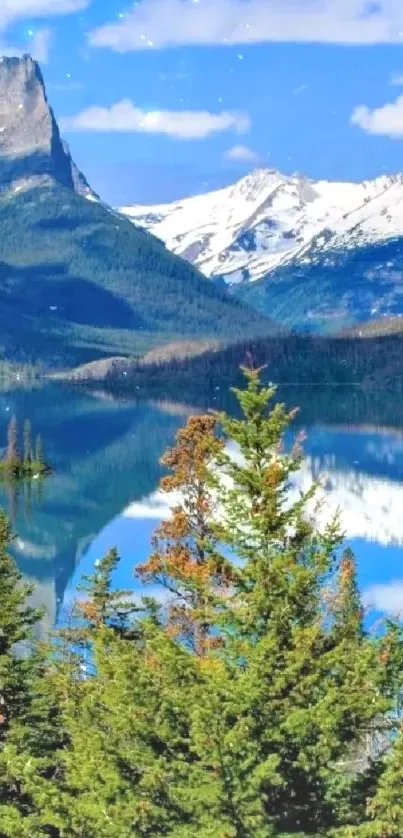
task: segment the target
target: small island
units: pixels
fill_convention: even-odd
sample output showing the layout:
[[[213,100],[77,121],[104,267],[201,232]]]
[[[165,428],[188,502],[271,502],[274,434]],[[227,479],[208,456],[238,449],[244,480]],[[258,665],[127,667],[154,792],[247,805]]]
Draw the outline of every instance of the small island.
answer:
[[[5,477],[19,479],[36,479],[48,475],[52,470],[50,466],[46,463],[44,456],[42,439],[40,435],[37,435],[34,446],[32,442],[32,427],[29,419],[25,420],[23,430],[23,454],[20,453],[18,423],[15,415],[11,420],[8,426],[7,439],[7,447],[3,457],[0,461],[0,479]]]

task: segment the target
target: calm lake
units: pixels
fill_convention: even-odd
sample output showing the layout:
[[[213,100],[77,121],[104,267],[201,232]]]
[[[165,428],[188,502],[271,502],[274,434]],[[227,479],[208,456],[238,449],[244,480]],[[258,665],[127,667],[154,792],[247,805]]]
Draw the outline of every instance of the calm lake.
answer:
[[[36,586],[35,600],[46,607],[45,629],[67,613],[81,575],[92,572],[95,561],[115,546],[122,557],[116,583],[123,587],[136,585],[132,570],[148,553],[151,535],[158,522],[165,502],[157,492],[161,469],[157,462],[188,415],[205,406],[234,409],[234,403],[218,390],[204,398],[199,389],[194,401],[185,404],[167,399],[142,399],[117,398],[103,392],[91,394],[59,385],[0,392],[0,446],[5,445],[7,423],[14,413],[22,424],[27,416],[44,439],[45,455],[56,471],[45,482],[22,487],[19,492],[0,486],[0,503],[10,514],[17,537],[14,550],[20,569]],[[356,553],[359,564],[359,579],[365,602],[380,612],[396,613],[403,608],[403,397],[384,391],[370,392],[332,388],[291,388],[280,389],[277,396],[291,407],[300,406],[300,413],[292,432],[306,431],[306,459],[298,482],[303,488],[320,475],[329,515],[339,506],[347,541]]]

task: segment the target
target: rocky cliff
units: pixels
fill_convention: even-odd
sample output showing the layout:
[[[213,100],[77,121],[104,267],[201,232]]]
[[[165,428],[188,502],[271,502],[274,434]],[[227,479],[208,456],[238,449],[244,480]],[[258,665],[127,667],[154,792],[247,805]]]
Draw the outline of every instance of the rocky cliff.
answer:
[[[56,182],[82,195],[88,196],[93,194],[84,176],[79,172],[72,159],[68,148],[61,138],[53,112],[47,100],[43,78],[39,66],[29,55],[19,58],[0,57],[0,191],[11,189],[15,191],[33,186]]]

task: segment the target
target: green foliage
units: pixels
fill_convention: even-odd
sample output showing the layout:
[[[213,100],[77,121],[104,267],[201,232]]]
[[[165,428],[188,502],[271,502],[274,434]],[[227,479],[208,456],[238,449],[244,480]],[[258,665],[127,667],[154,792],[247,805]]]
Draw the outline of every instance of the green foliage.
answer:
[[[18,423],[15,415],[9,423],[7,436],[8,442],[5,457],[0,462],[0,478],[10,479],[33,478],[45,477],[51,470],[49,466],[44,459],[42,438],[39,434],[36,439],[34,457],[32,454],[32,439],[31,435],[32,431],[30,420],[26,420],[24,424],[23,435],[23,457],[20,453],[18,434]]]
[[[175,339],[202,337],[231,339],[247,334],[265,334],[273,328],[269,321],[218,289],[187,262],[171,254],[160,241],[102,205],[88,201],[71,190],[56,186],[3,195],[0,200],[0,286],[1,290],[0,329],[1,338],[0,355],[7,359],[63,368],[115,354],[132,356]]]
[[[34,741],[41,733],[35,725],[31,726],[30,709],[33,703],[39,663],[38,655],[32,649],[31,629],[36,626],[41,614],[29,605],[29,598],[33,591],[32,587],[24,584],[9,551],[12,540],[12,535],[9,524],[3,513],[0,513],[0,835],[15,835],[19,833],[4,831],[6,823],[19,820],[19,815],[24,807],[24,797],[20,792],[20,788],[9,768],[9,749],[13,750],[11,743],[14,732],[22,731]]]
[[[385,762],[384,769],[381,775],[378,786],[372,799],[367,800],[367,818],[357,831],[357,837],[379,838],[385,836],[392,838],[399,838],[403,833],[403,805],[402,798],[403,768],[403,741],[402,730]],[[349,833],[345,831],[346,838]]]
[[[43,444],[41,435],[37,435],[35,443],[35,459],[39,462],[43,462]]]
[[[382,638],[367,637],[361,626],[361,613],[357,595],[354,560],[351,554],[336,558],[343,539],[335,519],[321,533],[308,513],[314,489],[289,502],[290,477],[298,470],[302,456],[298,444],[286,454],[281,447],[282,435],[292,417],[280,403],[267,415],[267,406],[275,391],[260,385],[258,372],[245,369],[248,385],[246,391],[236,391],[242,410],[241,420],[221,416],[227,438],[238,445],[240,457],[224,452],[220,459],[221,472],[227,475],[228,488],[223,489],[221,501],[224,512],[221,527],[222,539],[242,563],[230,618],[232,655],[237,667],[236,680],[239,711],[231,732],[238,759],[233,775],[238,795],[245,795],[249,787],[250,803],[260,809],[260,830],[269,822],[277,834],[320,834],[363,809],[365,797],[358,802],[352,777],[339,767],[370,727],[374,732],[380,716],[390,710],[390,675],[380,658],[383,644],[400,645],[393,632]]]
[[[237,379],[242,384],[238,368],[251,356],[255,365],[264,365],[263,379],[273,381],[278,385],[298,385],[301,391],[303,386],[319,388],[315,391],[315,400],[320,396],[319,387],[330,385],[363,388],[359,392],[360,399],[365,400],[365,387],[381,385],[382,389],[389,384],[400,394],[402,389],[403,371],[402,341],[399,335],[365,338],[308,336],[296,335],[263,338],[252,341],[244,341],[221,348],[214,348],[183,358],[174,356],[164,359],[163,355],[133,361],[120,368],[98,369],[91,383],[91,375],[83,368],[70,374],[72,378],[81,374],[87,386],[99,386],[99,380],[109,389],[121,393],[168,396],[177,397],[179,381],[181,399],[196,405],[199,391],[201,405],[207,399],[211,402]],[[304,416],[312,411],[311,392],[304,407]],[[342,394],[338,394],[334,409],[343,407]]]
[[[13,463],[17,463],[20,459],[19,449],[18,444],[18,429],[17,420],[15,416],[13,416],[9,423],[7,435],[7,451],[6,458],[8,462]]]
[[[308,838],[401,837],[403,826],[403,808],[401,800],[402,746],[399,717],[403,666],[403,640],[400,624],[386,623],[381,632],[366,630],[357,582],[355,559],[350,549],[342,550],[343,538],[337,518],[321,529],[315,521],[315,487],[300,495],[291,489],[302,458],[299,440],[287,451],[282,440],[294,415],[281,404],[269,409],[276,390],[262,384],[258,370],[245,369],[246,388],[234,390],[241,409],[238,418],[225,414],[191,417],[162,461],[169,471],[160,488],[179,495],[171,516],[157,529],[150,558],[138,571],[144,581],[162,585],[163,597],[135,597],[132,591],[117,590],[114,583],[119,557],[114,549],[96,564],[94,573],[83,580],[77,607],[49,650],[18,655],[18,643],[27,639],[35,619],[7,552],[10,531],[4,519],[0,529],[0,696],[6,709],[0,729],[0,838]]]
[[[23,432],[24,438],[24,449],[23,458],[25,463],[30,463],[32,459],[32,429],[30,420],[26,419],[24,423],[24,428]],[[36,455],[36,459],[42,459],[37,457]]]
[[[279,323],[288,328],[325,334],[336,333],[341,330],[373,319],[373,310],[380,311],[392,319],[402,313],[398,292],[399,288],[398,272],[403,267],[403,243],[401,238],[392,237],[382,242],[349,248],[332,249],[328,246],[324,253],[305,251],[303,263],[280,266],[258,281],[239,284],[232,287],[236,296],[263,313],[267,313]],[[379,329],[379,319],[376,331],[384,335],[388,327]]]
[[[0,577],[1,581],[0,588],[0,656],[4,657],[4,662],[9,663],[8,658],[11,651],[16,644],[29,639],[31,626],[35,625],[38,618],[38,612],[31,608],[27,603],[28,598],[32,592],[31,586],[22,583],[22,579],[9,552],[13,537],[9,524],[3,512],[0,512]],[[22,663],[13,661],[17,667]]]
[[[138,635],[133,626],[133,620],[139,609],[134,600],[131,592],[118,589],[113,585],[113,575],[119,563],[119,557],[116,550],[112,548],[103,559],[97,561],[94,574],[90,576],[84,576],[82,581],[77,590],[85,595],[80,605],[80,610],[85,620],[87,627],[83,632],[79,630],[78,635],[86,637],[98,628],[105,627],[113,628],[116,633],[127,638]]]
[[[209,797],[199,828],[213,811],[216,824],[231,824],[229,834],[246,836],[326,834],[343,823],[358,824],[365,816],[365,802],[373,782],[370,770],[355,775],[369,730],[373,739],[385,728],[385,720],[396,707],[399,686],[400,634],[391,629],[382,637],[367,635],[364,630],[353,555],[348,550],[338,559],[342,536],[336,519],[321,533],[307,512],[314,498],[314,488],[290,503],[290,480],[301,464],[301,452],[297,443],[288,454],[282,450],[282,437],[293,416],[280,403],[268,414],[267,409],[275,388],[261,387],[258,371],[246,370],[248,389],[235,391],[241,407],[241,419],[218,415],[228,441],[237,445],[238,455],[216,447],[203,417],[189,423],[165,461],[174,475],[162,484],[164,489],[181,489],[185,498],[159,530],[165,541],[140,572],[154,582],[161,580],[174,595],[167,624],[171,635],[180,626],[179,638],[200,632],[200,606],[204,626],[214,626],[213,643],[192,646],[202,661],[203,683],[191,722],[200,760],[214,790],[215,810]],[[211,488],[217,488],[217,479],[205,471],[213,452],[221,481],[218,490],[220,515],[213,526]],[[218,543],[238,559],[231,576],[226,572],[224,585],[222,577],[224,562],[217,548]],[[194,444],[192,458],[200,464],[196,483],[194,470],[185,469],[192,439]],[[197,439],[204,420],[203,449]],[[196,498],[204,515],[197,514]]]

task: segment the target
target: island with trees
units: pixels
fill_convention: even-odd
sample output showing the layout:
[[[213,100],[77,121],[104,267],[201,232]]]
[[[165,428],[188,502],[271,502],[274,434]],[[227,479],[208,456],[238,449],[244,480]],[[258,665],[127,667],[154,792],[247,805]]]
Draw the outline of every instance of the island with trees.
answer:
[[[51,468],[44,458],[43,444],[41,436],[38,434],[33,443],[31,421],[26,418],[23,428],[23,448],[21,453],[19,438],[19,430],[17,418],[13,416],[9,423],[7,433],[7,446],[3,457],[0,461],[0,479],[6,478],[22,479],[26,478],[37,479],[45,476],[51,472]]]

